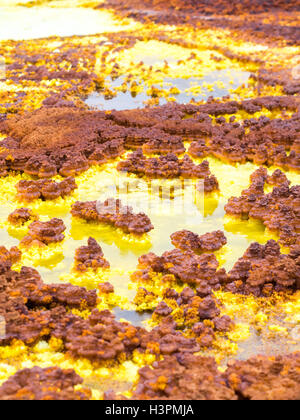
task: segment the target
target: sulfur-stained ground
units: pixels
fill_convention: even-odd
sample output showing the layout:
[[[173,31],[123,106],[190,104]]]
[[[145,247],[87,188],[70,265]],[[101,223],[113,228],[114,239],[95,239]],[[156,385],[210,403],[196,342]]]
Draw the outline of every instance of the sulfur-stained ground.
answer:
[[[11,6],[12,2],[0,3],[0,54],[5,60],[6,77],[0,81],[0,114],[10,115],[39,108],[44,100],[54,93],[62,94],[63,99],[72,101],[79,107],[94,107],[108,112],[112,109],[132,109],[165,104],[172,101],[181,103],[206,101],[210,96],[221,98],[228,95],[237,100],[266,96],[284,95],[284,85],[259,83],[250,75],[257,75],[263,63],[267,70],[296,67],[300,51],[299,46],[277,41],[273,44],[242,39],[238,34],[234,37],[229,29],[165,24],[139,21],[114,15],[112,11],[92,9],[98,2],[45,2],[26,2],[29,7]],[[75,178],[79,188],[69,197],[48,201],[36,200],[29,203],[17,200],[15,184],[22,179],[32,179],[29,175],[16,173],[0,178],[0,225],[1,245],[8,247],[18,245],[28,230],[28,225],[18,228],[9,224],[6,217],[18,207],[29,207],[44,221],[57,217],[63,219],[67,227],[65,240],[60,244],[40,249],[24,250],[21,262],[13,268],[19,270],[22,265],[36,267],[46,283],[68,282],[91,289],[108,280],[116,290],[98,303],[99,309],[111,309],[117,317],[148,328],[154,325],[150,315],[158,302],[141,302],[135,298],[138,286],[129,278],[136,269],[138,257],[151,251],[159,255],[172,248],[170,235],[179,230],[188,229],[201,235],[219,229],[224,231],[228,241],[227,245],[216,253],[220,266],[230,270],[252,242],[264,244],[270,239],[278,239],[274,233],[267,231],[261,222],[253,220],[238,220],[225,216],[224,207],[230,197],[239,195],[249,184],[250,175],[259,167],[252,163],[231,165],[209,156],[211,172],[219,179],[220,192],[206,195],[195,191],[196,179],[182,191],[179,181],[161,180],[159,189],[155,188],[155,181],[122,174],[116,170],[118,159],[101,166],[94,166]],[[235,330],[218,335],[212,349],[205,349],[200,353],[214,355],[222,368],[232,358],[246,359],[259,353],[274,355],[300,350],[300,293],[262,298],[235,295],[221,291],[215,293],[219,300],[222,314],[231,316],[236,322]],[[20,369],[34,366],[72,368],[84,379],[84,385],[92,389],[94,399],[102,398],[102,392],[110,389],[130,395],[131,386],[137,381],[139,367],[152,363],[154,355],[134,353],[132,359],[99,364],[94,364],[84,359],[73,359],[62,352],[59,343],[52,339],[48,342],[40,341],[33,349],[18,341],[7,347],[0,347],[0,385]],[[106,225],[93,225],[71,218],[70,207],[76,201],[103,200],[113,194],[144,212],[150,217],[155,229],[141,238],[133,237]],[[84,244],[90,236],[98,241],[111,265],[111,269],[79,274],[72,271],[75,249]],[[238,121],[263,116],[286,119],[291,117],[292,111],[272,110],[265,109],[251,116],[244,111],[235,114]],[[293,186],[300,183],[300,175],[296,171],[285,171]],[[146,287],[159,296],[163,288],[158,279]],[[73,78],[49,78],[50,73],[74,71]],[[43,67],[48,73],[45,77],[37,72],[36,67]],[[176,285],[180,292],[185,285]],[[271,174],[276,168],[267,168]],[[175,189],[175,198],[169,194]],[[228,122],[231,115],[224,115]],[[188,202],[188,209],[181,207]],[[80,313],[84,318],[89,313]]]

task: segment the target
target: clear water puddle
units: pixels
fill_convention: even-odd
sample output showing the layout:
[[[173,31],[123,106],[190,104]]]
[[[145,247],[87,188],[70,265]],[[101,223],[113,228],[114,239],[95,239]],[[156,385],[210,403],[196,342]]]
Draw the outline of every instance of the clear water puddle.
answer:
[[[130,322],[134,325],[137,326],[144,327],[144,322],[150,319],[151,317],[151,313],[139,313],[135,311],[125,310],[123,310],[117,307],[115,307],[113,311],[115,315],[117,320],[125,320]]]
[[[230,89],[236,89],[243,84],[247,83],[250,76],[250,72],[234,69],[228,69],[213,71],[202,78],[173,78],[167,77],[162,84],[154,84],[153,87],[161,90],[163,89],[167,91],[175,87],[181,92],[177,94],[172,94],[168,96],[178,103],[185,104],[190,102],[193,97],[196,101],[206,100],[211,96],[216,98],[220,98],[231,94]],[[93,92],[85,101],[88,106],[102,110],[120,110],[142,108],[146,107],[148,102],[152,97],[146,93],[149,87],[143,84],[143,92],[135,94],[129,90],[125,92],[118,92],[116,96],[112,98],[106,98],[103,92]],[[113,81],[106,79],[109,85],[111,90],[117,89],[122,86],[125,80],[125,75]],[[157,105],[164,105],[169,101],[164,97],[159,97]],[[201,93],[193,90],[201,86]],[[212,90],[204,85],[214,85]]]

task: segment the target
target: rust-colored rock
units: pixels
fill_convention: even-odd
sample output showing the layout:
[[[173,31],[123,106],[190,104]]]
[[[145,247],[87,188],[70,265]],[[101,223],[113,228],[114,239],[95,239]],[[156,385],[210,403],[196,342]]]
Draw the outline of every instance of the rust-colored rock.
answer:
[[[183,159],[179,159],[175,154],[169,153],[165,156],[161,156],[158,158],[146,158],[143,154],[142,148],[128,156],[127,160],[120,162],[117,167],[118,170],[136,174],[140,176],[146,176],[150,178],[174,178],[178,177],[189,178],[207,178],[210,174],[209,165],[208,161],[204,161],[199,165],[195,165],[188,155],[184,155]]]
[[[37,221],[32,223],[29,227],[29,231],[27,236],[25,236],[21,243],[24,246],[35,246],[33,245],[43,246],[48,245],[54,243],[58,243],[64,240],[65,237],[63,233],[66,229],[64,222],[60,219],[54,218],[47,222],[43,222]]]
[[[169,323],[164,323],[150,331],[132,325],[126,322],[119,322],[115,320],[115,316],[108,310],[99,312],[96,308],[86,320],[72,315],[68,315],[61,319],[58,319],[58,324],[52,333],[56,337],[63,341],[66,351],[73,357],[83,357],[95,362],[106,360],[115,361],[122,356],[130,356],[135,349],[141,352],[148,351],[156,355],[167,354],[171,354],[181,352],[189,352],[193,353],[199,351],[199,346],[194,338],[188,339],[179,331],[174,330],[176,326],[173,322]]]
[[[244,361],[230,361],[224,373],[220,373],[214,358],[196,356],[186,352],[166,357],[162,360],[154,362],[152,366],[146,366],[139,370],[139,379],[133,390],[132,399],[139,400],[247,400],[270,400],[297,401],[300,397],[300,376],[299,372],[300,352],[278,356],[266,356],[258,355]],[[112,390],[105,394],[105,399],[110,400],[124,399],[124,396],[117,396]]]
[[[222,231],[217,231],[205,234],[200,236],[190,231],[185,230],[179,231],[171,235],[171,239],[172,243],[175,247],[180,249],[184,251],[192,251],[196,253],[209,252],[217,251],[223,247],[227,243],[227,239]]]
[[[108,8],[112,8],[123,11],[143,11],[149,9],[158,12],[166,11],[170,15],[178,13],[185,16],[192,14],[204,15],[219,14],[223,16],[226,15],[240,15],[252,13],[253,14],[275,11],[299,11],[299,1],[285,2],[278,0],[272,0],[263,3],[258,0],[234,0],[230,2],[227,0],[219,0],[213,3],[201,0],[172,0],[171,2],[164,0],[160,1],[152,0],[146,0],[141,4],[139,0],[128,0],[124,1],[116,0],[108,0],[104,6]],[[104,7],[101,3],[98,7]]]
[[[276,171],[269,177],[265,168],[260,168],[252,174],[250,187],[242,192],[241,197],[231,197],[225,207],[226,213],[235,216],[243,217],[243,219],[251,217],[262,221],[265,226],[270,230],[279,234],[281,243],[287,246],[296,244],[299,236],[300,216],[299,210],[300,188],[299,186],[290,187],[285,175],[280,171]],[[265,195],[264,186],[269,183],[272,185],[276,185],[271,193]]]
[[[167,356],[161,361],[154,363],[152,370],[148,365],[139,371],[140,378],[132,399],[147,400],[236,400],[237,397],[234,391],[229,388],[224,379],[218,370],[217,365],[214,359],[191,355],[186,353],[175,356]]]
[[[49,200],[53,200],[61,197],[63,198],[71,194],[77,187],[77,185],[74,178],[69,177],[58,183],[51,180],[42,180],[32,181],[22,180],[16,185],[17,193],[18,191],[17,197],[21,200],[29,202],[36,199]]]
[[[43,179],[52,177],[58,173],[65,177],[74,176],[88,169],[91,165],[104,163],[109,159],[114,159],[124,154],[124,147],[131,149],[142,147],[145,153],[158,153],[166,155],[156,159],[146,159],[141,150],[126,161],[120,163],[119,168],[151,177],[195,177],[204,178],[209,175],[201,165],[195,165],[185,156],[183,160],[176,159],[176,154],[184,153],[183,140],[197,141],[191,144],[190,152],[192,156],[201,157],[211,154],[230,163],[251,161],[257,164],[276,165],[285,169],[299,169],[299,117],[297,101],[293,96],[277,96],[273,97],[262,97],[241,101],[228,101],[208,100],[206,104],[199,105],[170,103],[159,107],[121,111],[113,111],[109,114],[99,111],[89,111],[71,106],[45,106],[30,113],[15,115],[0,121],[0,131],[9,136],[0,143],[5,150],[0,155],[0,173],[3,177],[11,170],[24,172]],[[238,124],[232,118],[228,124],[221,116],[228,114],[234,114],[241,109],[253,114],[263,108],[289,110],[295,112],[290,119],[269,119],[265,117],[252,118]],[[206,182],[206,188],[209,192],[215,182],[214,178]],[[217,117],[217,125],[213,124],[211,116]]]
[[[84,288],[77,287],[70,284],[56,284],[50,285],[44,284],[40,276],[36,270],[26,267],[22,267],[20,272],[12,271],[11,266],[20,259],[20,252],[16,249],[12,248],[10,252],[3,248],[0,257],[0,315],[4,317],[6,324],[6,336],[1,338],[0,345],[6,345],[15,339],[24,341],[28,345],[36,343],[41,338],[47,338],[53,329],[66,315],[66,308],[86,309],[95,307],[97,302],[97,295],[95,291],[88,291]],[[60,313],[60,319],[55,320]]]
[[[114,287],[111,283],[107,282],[103,283],[100,283],[98,286],[98,288],[101,294],[107,294],[114,293]]]
[[[225,376],[228,384],[240,399],[249,400],[268,400],[272,401],[277,400],[300,400],[300,353],[298,353],[274,357],[260,356],[256,356],[246,361],[233,361],[229,363]]]
[[[25,208],[20,208],[18,209],[17,209],[8,216],[8,222],[16,226],[22,226],[26,223],[30,221],[35,221],[39,218],[32,211],[31,209]]]
[[[163,300],[158,305],[154,312],[153,316],[154,320],[168,319],[167,320],[173,319],[172,312],[176,313],[176,321],[177,327],[184,331],[191,333],[195,337],[198,344],[203,348],[211,347],[215,339],[215,332],[228,332],[234,327],[234,323],[230,317],[220,317],[220,311],[217,305],[218,302],[212,294],[208,295],[204,297],[201,291],[194,292],[191,288],[187,287],[181,293],[177,293],[174,289],[165,289],[163,296]],[[179,319],[179,313],[182,313],[182,319]]]
[[[102,249],[99,245],[96,240],[90,237],[88,240],[88,246],[83,246],[77,249],[75,253],[75,262],[74,269],[79,272],[84,272],[91,268],[95,271],[99,268],[109,268],[110,266],[109,262],[105,258]]]
[[[190,251],[186,251],[184,252],[178,249],[174,249],[174,250],[166,252],[160,257],[152,253],[139,257],[139,265],[140,271],[138,271],[132,275],[132,279],[137,282],[142,282],[156,273],[161,273],[166,276],[172,275],[175,281],[177,281],[198,287],[202,291],[204,295],[209,295],[212,290],[219,290],[222,284],[226,283],[227,279],[226,273],[224,269],[218,269],[219,264],[214,254],[209,254],[197,255]]]
[[[31,369],[25,369],[18,372],[7,380],[0,388],[0,400],[4,401],[25,400],[29,401],[34,400],[89,400],[91,397],[91,392],[87,389],[75,390],[76,386],[81,384],[84,381],[72,370],[63,370],[57,367],[54,367],[43,369],[39,367],[35,367]]]
[[[219,184],[217,178],[213,175],[209,176],[204,178],[204,192],[208,193],[212,192],[219,191]],[[199,188],[199,183],[197,186],[198,190]],[[202,187],[201,185],[200,190],[201,192]]]
[[[228,275],[228,282],[226,289],[234,293],[251,294],[258,296],[268,296],[274,292],[293,292],[300,289],[300,270],[299,261],[296,254],[285,255],[280,253],[280,247],[276,241],[270,239],[265,246],[257,243],[251,244],[243,257],[238,260]]]
[[[293,149],[299,141],[299,129],[300,125],[299,114],[295,113],[290,120],[270,119],[264,116],[257,119],[244,120],[243,124],[237,123],[225,123],[214,127],[211,139],[209,141],[209,146],[212,154],[220,159],[230,163],[244,163],[248,161],[253,162],[258,165],[265,165],[269,166],[276,165],[286,170],[290,169],[299,170],[300,157],[299,152]],[[259,111],[261,106],[259,103],[258,109]]]
[[[192,142],[188,151],[189,154],[194,158],[204,158],[210,155],[210,149],[206,144],[206,143],[204,139],[200,139],[197,141]]]
[[[144,330],[142,332],[140,345],[142,350],[146,350],[146,349],[152,353],[159,355],[168,355],[180,353],[194,353],[199,351],[200,347],[195,338],[189,338],[185,337],[181,331],[176,331],[176,323],[170,318],[166,318],[159,326],[155,328],[148,332]]]
[[[58,173],[65,177],[71,177],[85,171],[93,164],[101,164],[112,158],[116,158],[124,153],[124,137],[120,133],[122,129],[116,130],[115,136],[107,136],[106,132],[110,130],[113,124],[105,118],[105,113],[94,111],[87,111],[71,107],[44,107],[33,112],[15,116],[2,122],[0,129],[11,136],[0,143],[9,151],[3,153],[0,161],[4,164],[0,169],[5,171],[18,170],[40,178],[50,178]]]
[[[148,232],[154,228],[148,216],[143,213],[134,214],[132,207],[123,206],[120,200],[116,200],[111,198],[103,202],[96,201],[92,202],[76,202],[72,207],[71,214],[72,212],[73,217],[77,217],[90,222],[106,223],[121,229],[126,233],[141,235]]]
[[[165,154],[172,153],[178,155],[185,153],[185,149],[182,137],[178,136],[173,136],[166,134],[162,132],[162,135],[158,136],[153,135],[152,139],[143,145],[142,149],[144,154],[148,155],[155,154]]]
[[[127,355],[140,346],[140,330],[127,323],[117,322],[113,314],[109,311],[103,311],[93,310],[89,318],[85,320],[75,317],[70,316],[66,321],[65,326],[64,323],[59,324],[55,331],[53,332],[54,336],[63,340],[65,347],[69,354],[75,357],[83,357],[93,361],[110,360],[116,360],[123,353]]]
[[[0,246],[0,264],[7,266],[5,267],[10,267],[14,264],[20,261],[22,254],[18,247],[13,247],[9,250],[5,247],[4,246]]]

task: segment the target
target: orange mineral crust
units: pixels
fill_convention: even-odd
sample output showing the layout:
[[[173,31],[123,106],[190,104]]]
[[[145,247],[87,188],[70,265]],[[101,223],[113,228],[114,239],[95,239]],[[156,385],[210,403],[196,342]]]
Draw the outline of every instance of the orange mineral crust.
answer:
[[[27,7],[0,5],[0,15],[9,17],[0,28],[0,230],[3,245],[0,249],[0,400],[283,400],[300,400],[299,312],[300,308],[300,71],[300,0],[215,0],[146,0],[68,1],[26,1]],[[17,25],[8,24],[11,14]]]
[[[219,119],[219,124],[212,129],[212,136],[207,143],[211,154],[220,159],[230,163],[244,163],[249,161],[259,165],[275,165],[285,169],[299,170],[299,130],[300,124],[299,114],[294,114],[290,120],[286,120],[276,119],[272,120],[266,117],[254,118],[244,120],[243,124],[239,123],[228,123],[223,119]],[[202,153],[203,147],[203,140],[199,145],[196,143],[191,146],[189,153],[195,157]],[[209,153],[205,149],[205,154]]]
[[[141,235],[150,231],[154,228],[148,216],[143,213],[134,214],[132,207],[127,206],[123,206],[120,200],[108,199],[102,203],[103,202],[76,202],[72,207],[71,214],[72,212],[73,217],[77,217],[89,222],[95,222],[109,224],[119,228],[126,233]]]
[[[48,245],[54,243],[58,243],[63,241],[65,237],[63,232],[67,229],[64,223],[61,219],[54,218],[47,222],[36,221],[29,225],[29,230],[28,235],[25,236],[21,242],[22,245],[26,247],[35,245],[42,246]]]
[[[58,173],[63,176],[70,177],[85,171],[93,164],[105,163],[108,159],[115,158],[123,153],[123,136],[118,129],[113,131],[112,123],[105,119],[105,114],[100,112],[84,111],[71,108],[43,108],[34,112],[6,120],[0,130],[9,133],[12,138],[7,138],[2,144],[9,152],[3,154],[3,164],[6,165],[6,170],[19,170],[40,178],[50,178]]]
[[[156,136],[155,130],[151,130],[151,140],[144,144],[142,148],[144,154],[165,154],[172,153],[178,155],[185,153],[185,148],[183,142],[183,138],[180,136],[171,136],[163,132],[159,133]]]
[[[147,175],[151,177],[173,177],[177,176],[206,178],[210,173],[208,168],[193,164],[186,154],[181,160],[175,154],[184,152],[180,135],[191,141],[200,136],[200,145],[193,143],[189,153],[195,157],[213,155],[231,163],[251,161],[258,164],[277,165],[285,169],[297,169],[299,165],[299,115],[296,111],[289,120],[278,119],[272,120],[266,117],[246,119],[242,123],[234,122],[227,123],[223,115],[236,113],[241,109],[253,115],[264,107],[270,110],[281,109],[298,110],[296,98],[284,96],[252,99],[240,102],[230,101],[223,103],[214,101],[199,105],[170,104],[142,110],[116,111],[106,114],[100,111],[87,111],[75,108],[61,107],[54,108],[44,107],[33,112],[8,118],[0,123],[0,130],[9,136],[0,143],[5,150],[0,154],[0,168],[3,176],[12,170],[21,171],[40,178],[50,178],[58,173],[63,176],[68,177],[84,172],[92,165],[101,164],[124,154],[124,147],[143,147],[144,153],[160,153],[164,155],[159,158],[146,158],[140,149],[126,161],[120,163],[119,169]],[[137,168],[132,167],[137,158],[141,161]],[[161,165],[167,168],[160,172],[156,167]],[[171,163],[174,168],[171,173],[167,170]],[[211,116],[218,117],[214,125]],[[154,130],[153,138],[150,129]]]
[[[53,329],[58,327],[57,320],[61,317],[66,316],[66,308],[91,308],[96,305],[97,297],[95,291],[88,291],[84,288],[77,287],[70,284],[64,284],[48,285],[44,284],[40,276],[36,270],[28,267],[22,267],[20,273],[11,269],[12,263],[16,262],[17,251],[13,249],[9,252],[2,252],[0,268],[1,268],[1,293],[0,295],[1,307],[0,313],[4,318],[6,322],[6,331],[5,336],[1,338],[1,344],[6,345],[16,339],[21,340],[28,344],[33,344],[43,337],[47,338]]]
[[[283,92],[288,95],[300,94],[300,85],[299,80],[293,80],[292,68],[288,69],[278,68],[274,68],[271,72],[265,69],[260,69],[257,75],[254,75],[253,78],[258,81],[272,86],[279,85],[283,86]]]
[[[140,149],[128,156],[128,159],[119,163],[117,169],[122,172],[126,172],[133,173],[140,176],[144,175],[150,178],[176,178],[180,177],[187,178],[204,178],[209,177],[210,173],[208,161],[204,161],[199,165],[195,165],[189,156],[185,154],[182,159],[178,159],[176,155],[170,153],[164,156],[160,156],[159,158],[145,158],[141,149]]]
[[[95,362],[108,360],[115,361],[122,356],[130,357],[133,351],[137,350],[141,353],[147,352],[158,355],[171,354],[180,352],[197,352],[200,348],[194,338],[186,338],[180,331],[176,331],[173,323],[169,324],[162,324],[150,331],[147,331],[143,328],[134,326],[126,322],[120,322],[116,321],[114,315],[108,310],[99,312],[95,308],[87,320],[83,320],[75,316],[68,315],[60,320],[60,322],[53,332],[53,336],[62,340],[66,349],[71,356],[76,357],[83,357]]]
[[[134,389],[132,399],[139,400],[274,400],[299,400],[300,394],[300,375],[299,371],[300,353],[295,353],[277,357],[257,356],[245,361],[237,361],[229,362],[226,371],[222,374],[218,369],[214,359],[185,353],[174,356],[169,356],[160,361],[155,362],[152,367],[146,366],[139,370],[139,379]],[[106,400],[126,399],[122,396],[117,396],[112,390],[104,394]]]
[[[9,250],[5,248],[7,247],[1,246],[0,249],[0,260],[3,265],[3,269],[5,269],[9,268],[14,264],[19,262],[22,254],[18,247],[13,247]]]
[[[33,212],[31,209],[25,208],[19,208],[12,212],[8,217],[8,222],[13,225],[18,226],[22,226],[26,224],[27,222],[32,221],[32,222],[37,220],[38,218]]]
[[[268,229],[277,233],[280,237],[280,242],[287,246],[299,244],[299,236],[300,210],[299,206],[300,200],[300,190],[299,185],[290,187],[288,179],[282,172],[277,170],[269,177],[266,168],[260,168],[251,175],[251,183],[249,188],[243,191],[240,197],[231,197],[225,207],[225,210],[227,214],[243,218],[251,218],[261,220]],[[265,185],[270,185],[274,187],[271,193],[265,194]]]
[[[99,268],[109,268],[110,266],[109,262],[104,258],[104,254],[100,246],[95,239],[89,237],[87,246],[83,246],[77,249],[75,253],[75,265],[74,269],[79,272],[84,272],[91,268],[95,271]]]
[[[44,369],[37,367],[30,369],[25,369],[18,372],[14,375],[0,387],[0,400],[5,401],[24,400],[22,401],[39,400],[89,400],[91,396],[91,392],[87,389],[76,390],[75,387],[81,384],[84,381],[72,370],[64,370],[54,367]]]
[[[128,0],[124,1],[116,0],[109,0],[97,6],[100,8],[112,8],[118,12],[130,17],[146,23],[150,21],[160,24],[184,25],[200,28],[220,28],[230,30],[232,37],[259,42],[263,41],[272,45],[277,42],[282,42],[292,44],[299,44],[299,28],[297,25],[297,14],[300,10],[300,5],[299,0],[293,0],[289,1],[281,0],[271,0],[262,2],[258,0],[253,1],[249,0],[235,0],[231,2],[227,0],[220,0],[213,2],[209,1],[183,0],[174,0],[170,1],[162,0],[149,0],[141,2],[140,0]],[[292,25],[283,23],[292,21]]]
[[[29,345],[35,344],[40,339],[46,340],[52,337],[60,340],[65,350],[73,357],[83,357],[93,361],[114,360],[123,354],[128,356],[137,348],[141,353],[154,348],[152,343],[156,343],[155,350],[158,354],[169,354],[181,351],[198,351],[199,347],[195,340],[185,338],[181,332],[175,330],[175,325],[162,325],[149,332],[142,328],[133,326],[129,323],[116,321],[114,315],[108,310],[99,312],[96,308],[92,311],[88,318],[84,319],[67,311],[68,308],[91,309],[97,305],[97,296],[94,290],[88,291],[84,288],[65,284],[45,285],[37,271],[24,266],[19,273],[11,269],[11,261],[15,253],[10,252],[6,251],[1,259],[1,292],[0,296],[1,306],[0,314],[6,320],[6,334],[0,341],[1,345],[10,343],[15,339],[23,341]]]
[[[139,257],[139,265],[140,271],[135,272],[132,276],[132,279],[137,282],[145,280],[156,273],[160,273],[164,276],[173,276],[174,280],[201,288],[205,291],[204,294],[210,294],[211,290],[219,290],[221,286],[227,279],[226,273],[224,269],[218,269],[219,264],[214,254],[195,255],[191,250],[184,252],[178,249],[174,249],[166,252],[160,257],[152,253]]]
[[[300,11],[300,4],[298,0],[291,1],[277,0],[270,0],[262,2],[259,0],[234,0],[230,2],[226,0],[218,0],[214,2],[210,2],[201,0],[173,0],[169,1],[163,0],[147,0],[142,2],[139,0],[129,0],[125,1],[115,0],[110,0],[106,2],[106,6],[117,9],[124,10],[141,9],[139,10],[147,9],[164,10],[184,12],[190,14],[194,13],[205,14],[220,14],[225,15],[251,13],[273,12],[278,10],[287,11]]]
[[[218,303],[213,294],[206,295],[206,292],[199,288],[195,292],[190,288],[186,287],[181,293],[177,293],[174,289],[166,289],[163,295],[163,299],[157,306],[153,315],[153,319],[173,321],[177,327],[186,330],[191,329],[191,335],[196,338],[197,343],[203,348],[208,348],[212,346],[215,339],[215,333],[218,332],[224,333],[228,332],[234,328],[234,323],[229,316],[220,316],[220,311],[216,304]],[[178,325],[174,320],[172,313],[176,313],[179,309],[183,315],[182,324]]]
[[[257,296],[268,296],[274,292],[294,292],[300,289],[300,274],[299,257],[300,253],[299,246],[295,246],[290,254],[281,254],[280,247],[276,241],[270,239],[265,246],[257,243],[252,243],[243,256],[236,263],[233,268],[228,274],[228,283],[226,286],[226,290],[236,293],[247,294],[253,294]]]
[[[276,357],[272,357],[258,356],[246,361],[235,361],[230,363],[225,374],[227,382],[232,389],[236,392],[240,399],[251,400],[300,400],[300,353],[298,353]]]
[[[166,252],[160,257],[152,253],[139,257],[139,271],[132,274],[132,280],[140,284],[147,282],[157,275],[162,275],[162,283],[168,280],[197,287],[198,296],[204,297],[210,295],[212,291],[223,289],[234,293],[259,296],[269,296],[274,292],[295,292],[300,289],[299,253],[299,245],[292,246],[290,254],[282,254],[278,243],[273,240],[268,241],[266,245],[261,245],[257,243],[252,243],[243,256],[237,261],[228,274],[224,268],[218,269],[219,265],[216,255],[205,253],[200,255],[193,253],[194,242],[190,240],[179,244],[185,250],[176,249]]]
[[[142,368],[139,372],[139,380],[136,389],[133,394],[133,399],[138,400],[237,400],[236,394],[227,384],[221,373],[217,370],[217,365],[214,359],[186,354],[180,354],[177,356],[169,356],[162,360],[153,364],[153,368],[147,367]],[[116,399],[116,395],[112,392],[108,392],[105,396],[108,400]]]
[[[63,198],[71,194],[77,187],[74,177],[69,177],[58,183],[51,180],[41,180],[33,181],[22,180],[16,185],[17,193],[17,197],[21,200],[29,202],[36,199],[49,200],[53,200],[61,197]]]
[[[191,250],[196,253],[209,252],[217,251],[223,247],[227,243],[227,239],[222,231],[217,231],[205,234],[200,236],[190,231],[184,230],[182,231],[178,231],[171,235],[171,239],[172,243],[175,247],[180,249],[184,251],[187,250]]]

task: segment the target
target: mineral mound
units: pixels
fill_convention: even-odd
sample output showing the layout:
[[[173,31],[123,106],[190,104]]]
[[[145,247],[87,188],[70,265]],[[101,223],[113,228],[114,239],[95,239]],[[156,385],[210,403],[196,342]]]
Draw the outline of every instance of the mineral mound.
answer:
[[[79,391],[74,388],[79,385],[84,381],[72,370],[64,370],[54,367],[44,369],[37,367],[30,369],[26,369],[19,371],[5,382],[0,388],[0,400],[4,401],[23,400],[49,400],[89,400],[91,397],[91,392],[87,389],[83,389]]]
[[[29,231],[27,235],[23,239],[20,243],[24,246],[32,246],[36,245],[39,246],[43,246],[48,245],[54,243],[58,243],[64,240],[65,237],[63,232],[67,229],[64,223],[61,219],[54,218],[47,222],[36,221],[29,225]]]
[[[300,289],[300,276],[299,257],[300,253],[299,246],[295,246],[290,254],[281,254],[280,247],[276,241],[270,239],[265,246],[257,243],[252,243],[243,256],[237,262],[228,274],[228,283],[226,286],[226,290],[236,293],[247,294],[253,294],[257,296],[268,296],[274,292],[294,292]]]
[[[80,109],[64,107],[52,108],[44,107],[33,112],[22,115],[17,115],[2,122],[0,127],[0,131],[7,133],[10,137],[0,143],[9,151],[2,153],[1,161],[2,171],[19,170],[40,178],[50,178],[58,173],[66,177],[73,176],[87,170],[92,164],[101,164],[112,158],[120,156],[124,151],[123,147],[124,139],[119,130],[112,130],[113,123],[105,119],[105,113],[93,111],[85,111]]]
[[[154,228],[149,218],[146,214],[142,213],[135,214],[130,206],[123,206],[120,200],[116,200],[111,198],[103,202],[103,203],[95,201],[91,202],[76,202],[72,207],[71,213],[75,217],[77,217],[89,222],[96,222],[109,224],[121,229],[126,233],[130,233],[138,235],[141,235],[150,231]]]
[[[214,254],[209,254],[197,255],[190,251],[184,251],[186,252],[176,249],[166,252],[160,257],[152,253],[147,254],[140,257],[138,267],[141,269],[132,275],[133,280],[141,283],[147,279],[149,279],[156,273],[160,273],[174,280],[180,282],[195,286],[203,290],[203,294],[210,294],[212,290],[219,290],[222,284],[228,279],[224,269],[218,269],[219,264]]]
[[[182,231],[178,231],[171,235],[171,239],[172,243],[175,247],[180,249],[184,251],[190,250],[196,253],[207,252],[211,252],[216,251],[220,249],[227,243],[227,239],[222,231],[217,231],[205,234],[200,236],[190,231],[184,230]]]
[[[18,209],[17,209],[8,216],[8,222],[13,225],[17,226],[21,226],[30,221],[36,221],[39,217],[35,215],[31,209],[25,208],[20,208]]]
[[[74,177],[69,177],[58,183],[49,179],[43,180],[22,180],[16,185],[17,193],[17,197],[21,200],[29,202],[36,199],[49,200],[53,200],[61,197],[63,198],[71,194],[77,187]]]
[[[89,237],[87,246],[83,246],[77,249],[75,253],[75,265],[74,269],[79,272],[85,272],[90,268],[95,271],[99,268],[109,268],[110,266],[109,262],[105,258],[102,249],[95,239]]]
[[[299,236],[300,216],[299,209],[300,189],[299,185],[290,187],[289,182],[285,174],[278,170],[269,177],[266,168],[260,168],[251,175],[251,183],[249,189],[242,191],[241,197],[231,197],[225,207],[226,213],[237,217],[247,218],[251,217],[262,221],[265,226],[270,230],[279,234],[281,243],[287,246],[293,245],[299,243]],[[264,187],[268,184],[274,186],[272,193],[265,194]]]

